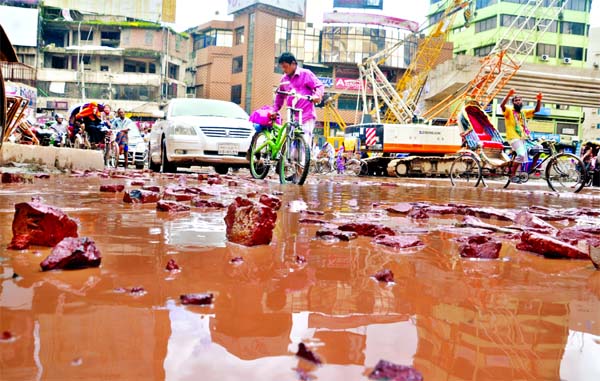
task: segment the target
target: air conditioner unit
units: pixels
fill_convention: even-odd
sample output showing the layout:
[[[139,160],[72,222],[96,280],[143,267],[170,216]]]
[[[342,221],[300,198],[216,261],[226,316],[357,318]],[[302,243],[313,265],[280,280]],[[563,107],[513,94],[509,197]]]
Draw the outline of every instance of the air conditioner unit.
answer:
[[[544,61],[549,61],[549,55],[545,54],[544,54],[540,56],[540,60],[546,62]]]
[[[571,64],[571,58],[569,57],[564,57],[563,59],[563,63],[566,64]]]

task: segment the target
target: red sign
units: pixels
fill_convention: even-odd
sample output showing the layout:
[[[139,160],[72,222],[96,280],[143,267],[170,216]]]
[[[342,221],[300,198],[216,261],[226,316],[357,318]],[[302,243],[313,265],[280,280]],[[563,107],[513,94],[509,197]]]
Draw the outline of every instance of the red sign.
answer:
[[[339,77],[335,79],[335,86],[333,86],[337,89],[346,90],[353,90],[358,91],[362,89],[361,84],[359,79],[356,79]]]

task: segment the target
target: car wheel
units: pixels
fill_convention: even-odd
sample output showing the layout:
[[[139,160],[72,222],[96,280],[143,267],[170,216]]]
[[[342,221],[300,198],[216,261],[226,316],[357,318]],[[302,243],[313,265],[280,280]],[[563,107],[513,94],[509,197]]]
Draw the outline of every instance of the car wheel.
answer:
[[[161,153],[161,155],[162,160],[161,161],[162,166],[161,171],[163,173],[174,173],[177,171],[177,167],[171,162],[168,160],[166,152],[166,144],[163,139],[163,141]]]
[[[218,174],[223,175],[224,175],[228,174],[229,170],[229,168],[228,166],[218,165],[213,167]]]
[[[159,164],[157,164],[152,161],[152,158],[150,154],[150,145],[148,145],[148,167],[151,171],[155,172],[159,172],[161,168],[160,169],[161,165]]]

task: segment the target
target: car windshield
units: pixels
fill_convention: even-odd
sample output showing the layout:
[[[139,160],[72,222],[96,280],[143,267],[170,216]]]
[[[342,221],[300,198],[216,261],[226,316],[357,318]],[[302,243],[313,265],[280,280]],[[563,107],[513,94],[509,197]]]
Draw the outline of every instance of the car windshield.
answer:
[[[248,120],[249,118],[248,114],[240,107],[236,104],[230,102],[204,99],[184,99],[186,100],[177,101],[172,105],[171,116],[194,116],[217,117],[243,119]]]
[[[132,139],[142,139],[140,132],[135,122],[131,122],[133,123],[129,123],[127,127],[129,128],[128,135],[129,138]]]

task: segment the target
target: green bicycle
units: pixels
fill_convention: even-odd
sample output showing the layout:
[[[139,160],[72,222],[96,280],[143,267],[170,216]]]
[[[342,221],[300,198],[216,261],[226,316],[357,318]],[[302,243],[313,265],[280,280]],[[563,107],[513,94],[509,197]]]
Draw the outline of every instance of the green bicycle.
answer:
[[[299,99],[306,99],[310,101],[312,97],[308,95],[298,95],[294,90],[287,92],[278,90],[277,93],[293,97],[292,104],[287,110],[287,121],[281,125],[274,121],[272,125],[256,133],[252,140],[250,152],[250,172],[255,179],[264,179],[268,174],[271,167],[276,165],[281,184],[291,183],[299,185],[303,185],[308,175],[310,163],[310,146],[305,140],[300,122],[302,118],[302,109],[296,108],[296,104]]]

